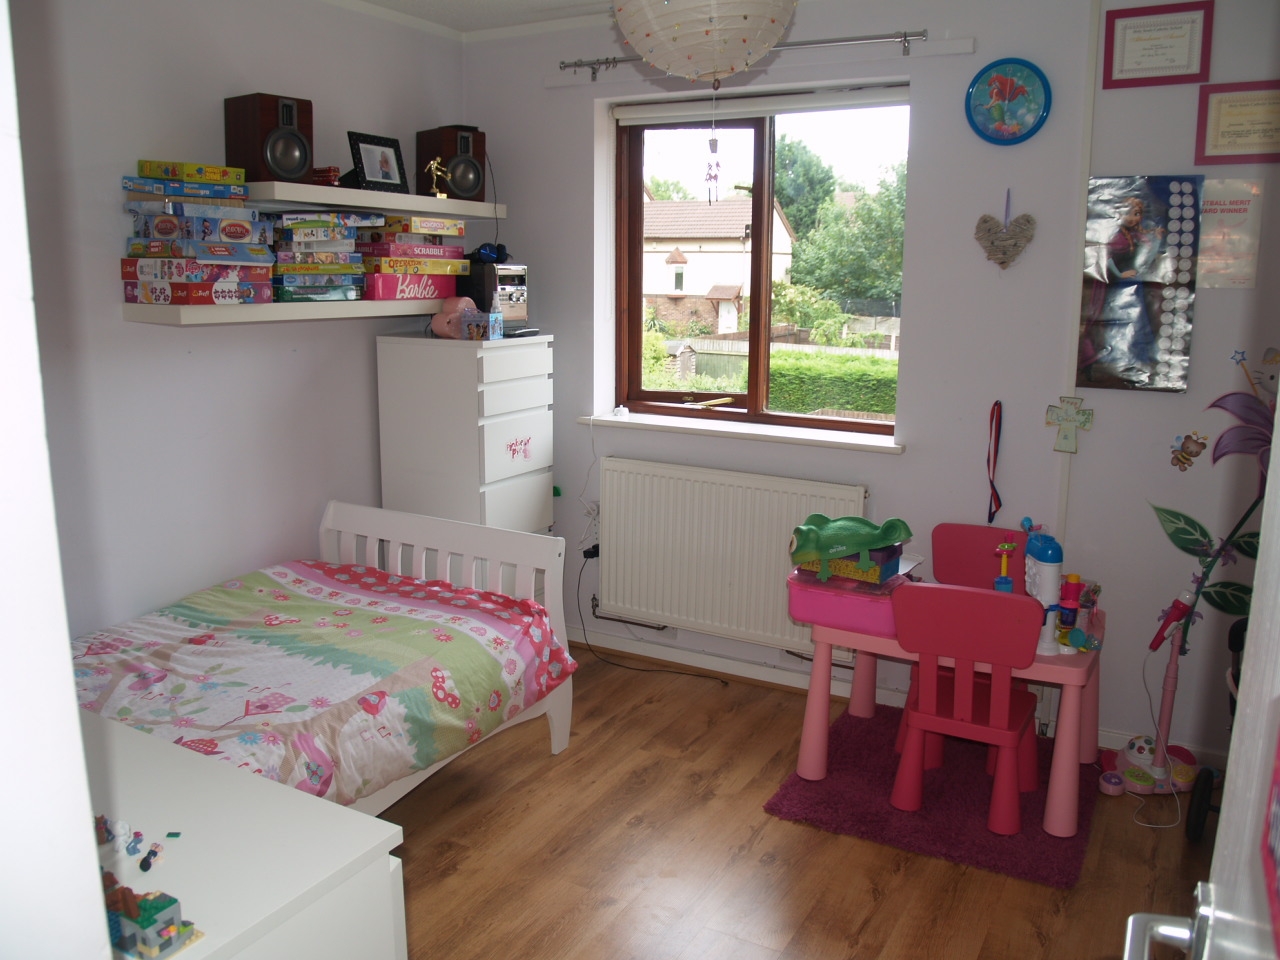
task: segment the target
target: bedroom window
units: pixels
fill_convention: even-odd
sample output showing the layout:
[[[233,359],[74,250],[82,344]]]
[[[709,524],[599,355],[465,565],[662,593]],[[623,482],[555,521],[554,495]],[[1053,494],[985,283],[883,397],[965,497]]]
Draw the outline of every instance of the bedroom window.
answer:
[[[905,85],[847,92],[682,101],[615,106],[617,161],[617,401],[635,411],[892,434],[896,404],[909,110]]]

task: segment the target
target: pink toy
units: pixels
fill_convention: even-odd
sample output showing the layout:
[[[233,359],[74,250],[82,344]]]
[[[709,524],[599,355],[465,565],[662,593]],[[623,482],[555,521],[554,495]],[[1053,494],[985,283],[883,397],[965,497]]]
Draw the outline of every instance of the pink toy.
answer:
[[[1061,628],[1069,628],[1074,627],[1080,605],[1079,598],[1084,586],[1078,574],[1068,574],[1061,587],[1059,606],[1058,623]]]
[[[1177,688],[1181,645],[1177,637],[1170,640],[1170,657],[1164,676],[1159,716],[1155,737],[1139,735],[1130,739],[1123,753],[1113,757],[1103,755],[1104,768],[1114,765],[1114,773],[1124,779],[1126,789],[1134,793],[1184,792],[1192,789],[1197,773],[1195,756],[1183,748],[1170,745],[1168,740]],[[1194,598],[1190,590],[1183,590],[1174,601],[1149,646],[1153,652],[1162,645],[1169,634],[1180,626],[1190,612]],[[1109,784],[1105,773],[1099,789],[1110,794]]]
[[[1018,544],[1012,541],[998,543],[995,551],[1001,558],[1000,575],[994,580],[994,587],[997,591],[1011,593],[1013,592],[1013,580],[1008,574],[1008,564],[1009,556],[1017,550]]]
[[[431,322],[431,332],[437,337],[453,339],[459,339],[463,338],[462,325],[462,317],[468,311],[476,312],[476,305],[470,297],[451,297],[444,300],[441,305],[440,311],[433,316]]]

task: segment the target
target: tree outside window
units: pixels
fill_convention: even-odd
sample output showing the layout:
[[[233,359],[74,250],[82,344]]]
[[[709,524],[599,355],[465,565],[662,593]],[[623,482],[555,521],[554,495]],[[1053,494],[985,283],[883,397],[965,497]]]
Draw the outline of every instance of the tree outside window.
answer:
[[[705,122],[635,123],[618,127],[618,401],[638,411],[890,433],[895,415],[906,188],[906,105],[856,107]]]

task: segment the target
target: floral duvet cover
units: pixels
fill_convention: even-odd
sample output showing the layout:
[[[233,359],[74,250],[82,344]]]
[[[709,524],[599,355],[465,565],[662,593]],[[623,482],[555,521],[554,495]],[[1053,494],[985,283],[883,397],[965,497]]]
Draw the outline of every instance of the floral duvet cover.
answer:
[[[416,580],[357,565],[300,561],[277,564],[191,595],[152,614],[72,641],[79,705],[224,762],[345,805],[464,749],[545,696],[570,676],[577,666],[553,633],[545,610],[537,603],[435,581]]]

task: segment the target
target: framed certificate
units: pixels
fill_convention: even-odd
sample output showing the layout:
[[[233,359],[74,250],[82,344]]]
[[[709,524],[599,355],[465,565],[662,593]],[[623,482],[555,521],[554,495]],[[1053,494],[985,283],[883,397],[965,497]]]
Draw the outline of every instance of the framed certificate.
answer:
[[[1106,15],[1103,81],[1103,88],[1114,88],[1183,83],[1204,83],[1209,77],[1214,0],[1195,0],[1188,2],[1108,11]]]
[[[1239,83],[1207,84],[1200,87],[1195,164],[1280,163],[1280,79]]]

